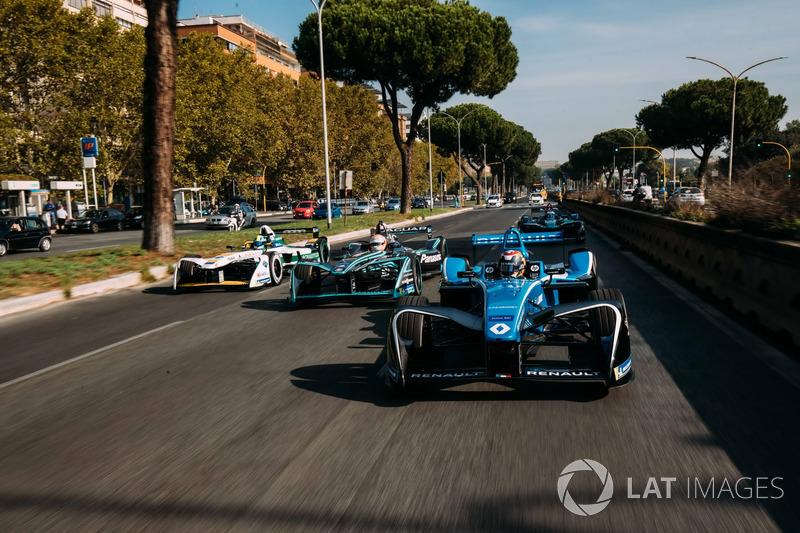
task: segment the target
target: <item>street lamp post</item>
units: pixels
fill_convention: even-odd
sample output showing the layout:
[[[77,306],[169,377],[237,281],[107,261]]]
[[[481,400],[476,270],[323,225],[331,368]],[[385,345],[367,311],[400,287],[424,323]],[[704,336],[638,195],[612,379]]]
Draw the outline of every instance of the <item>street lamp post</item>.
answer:
[[[744,73],[753,68],[762,64],[786,58],[784,56],[768,59],[755,64],[743,70],[738,76],[734,76],[732,72],[726,68],[712,61],[698,57],[692,56],[686,56],[687,58],[706,62],[714,65],[724,70],[733,80],[733,95],[732,106],[731,127],[729,153],[729,171],[728,175],[729,179],[729,189],[732,184],[733,149],[736,100],[736,90],[738,81]]]
[[[439,112],[446,116],[447,116],[454,120],[457,124],[458,146],[458,157],[459,179],[459,195],[458,206],[463,208],[463,192],[462,173],[461,156],[462,158],[461,149],[461,141],[460,132],[461,122],[472,113],[481,108],[477,107],[467,113],[459,119],[457,119],[451,115],[443,111]],[[478,105],[482,107],[487,107],[482,104]]]
[[[427,112],[427,119],[428,141],[428,153],[429,151],[428,165],[430,185],[430,210],[433,211],[433,202],[432,173],[432,152],[431,137],[430,118],[431,116],[430,107],[428,107]]]
[[[328,230],[332,225],[332,220],[330,186],[329,150],[328,143],[325,82],[322,25],[322,12],[327,0],[322,0],[319,4],[314,0],[310,0],[317,12],[318,16],[318,28],[320,55],[320,74],[321,82],[322,104],[324,147],[326,194],[327,222]]]
[[[633,140],[633,159],[632,174],[634,179],[636,179],[636,167],[635,163],[636,159],[635,155],[636,149],[636,141],[635,143],[636,137],[640,134],[644,132],[642,130],[638,131],[635,135],[629,131],[625,130],[623,131],[625,131],[632,136]]]

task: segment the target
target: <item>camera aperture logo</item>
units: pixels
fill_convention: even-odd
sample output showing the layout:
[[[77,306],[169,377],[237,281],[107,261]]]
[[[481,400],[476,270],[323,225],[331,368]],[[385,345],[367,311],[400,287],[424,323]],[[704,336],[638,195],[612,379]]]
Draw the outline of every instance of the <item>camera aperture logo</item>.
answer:
[[[607,507],[611,500],[613,493],[613,481],[611,476],[605,466],[591,459],[581,459],[571,463],[564,468],[559,477],[557,486],[559,499],[568,511],[580,516],[591,516],[599,513]],[[579,504],[573,499],[568,490],[568,486],[574,474],[579,471],[593,471],[598,477],[602,485],[602,492],[595,503],[589,503]]]

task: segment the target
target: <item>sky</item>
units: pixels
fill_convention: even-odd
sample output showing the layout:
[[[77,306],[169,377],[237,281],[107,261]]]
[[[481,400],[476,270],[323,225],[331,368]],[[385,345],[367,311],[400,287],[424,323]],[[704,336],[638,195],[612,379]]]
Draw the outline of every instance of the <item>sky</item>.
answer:
[[[482,102],[532,133],[542,146],[541,160],[568,161],[568,154],[591,140],[595,134],[615,128],[635,128],[635,114],[651,100],[659,101],[665,91],[699,79],[721,79],[729,74],[712,64],[685,58],[690,55],[714,61],[737,75],[752,65],[773,57],[788,57],[750,69],[743,77],[765,83],[771,95],[784,95],[789,110],[780,124],[782,129],[787,121],[800,119],[800,11],[795,0],[674,0],[670,2],[643,0],[571,0],[543,2],[539,0],[471,0],[471,5],[508,21],[520,60],[516,77],[503,92],[491,99],[458,94],[440,108],[467,102]],[[290,47],[301,21],[316,10],[310,0],[193,0],[179,4],[179,18],[190,18],[196,15],[242,15],[283,39]],[[693,157],[689,151],[678,151],[678,157]]]

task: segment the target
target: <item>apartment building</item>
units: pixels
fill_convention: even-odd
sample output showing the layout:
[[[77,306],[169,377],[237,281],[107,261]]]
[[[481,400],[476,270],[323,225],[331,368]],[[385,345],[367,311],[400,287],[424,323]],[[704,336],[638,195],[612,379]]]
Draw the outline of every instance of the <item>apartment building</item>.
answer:
[[[256,63],[275,74],[284,74],[298,82],[301,74],[300,64],[295,55],[282,40],[270,32],[241,15],[223,16],[199,16],[189,19],[178,19],[178,34],[180,38],[188,37],[192,32],[201,33],[210,33],[225,44],[226,48],[232,51],[243,46],[255,53]]]
[[[102,17],[108,15],[112,16],[122,27],[129,28],[135,25],[145,27],[147,24],[147,15],[143,0],[64,0],[63,5],[65,8],[73,12],[77,12],[84,8],[89,7],[93,8],[98,16]]]

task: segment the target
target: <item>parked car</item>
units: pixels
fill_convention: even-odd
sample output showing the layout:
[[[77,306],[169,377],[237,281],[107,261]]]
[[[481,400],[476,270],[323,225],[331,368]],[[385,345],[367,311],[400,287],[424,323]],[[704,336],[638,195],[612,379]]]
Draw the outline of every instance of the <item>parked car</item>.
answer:
[[[700,205],[705,205],[705,197],[703,192],[701,189],[694,187],[682,187],[677,189],[673,195],[668,199],[668,204],[679,204],[690,203]]]
[[[8,251],[32,248],[38,248],[44,252],[48,251],[51,247],[52,241],[50,228],[46,224],[41,218],[33,216],[5,216],[0,218],[0,256],[4,256]]]
[[[290,206],[286,202],[278,201],[267,201],[265,205],[265,211],[275,211],[284,212],[290,210]]]
[[[206,218],[205,225],[206,229],[228,229],[231,224],[231,214],[235,209],[235,205],[227,205],[220,208],[217,212]],[[255,227],[257,223],[257,215],[253,208],[248,203],[240,203],[239,206],[244,215],[244,219],[240,228]]]
[[[320,203],[313,211],[311,219],[327,219],[327,203]],[[332,202],[331,205],[331,218],[338,218],[342,217],[342,213],[340,207],[336,204]]]
[[[375,209],[373,203],[370,201],[361,200],[356,202],[353,206],[353,214],[356,215],[374,213]]]
[[[401,202],[399,198],[392,198],[386,203],[385,210],[388,211],[392,211],[396,210],[399,211],[401,207]]]
[[[66,228],[68,232],[87,231],[96,233],[102,230],[114,230],[121,231],[124,227],[124,221],[125,215],[117,209],[111,208],[105,209],[92,209],[85,211],[66,223]]]
[[[314,210],[318,208],[319,204],[315,201],[305,200],[307,201],[300,201],[294,209],[293,214],[293,218],[309,219],[313,217]]]
[[[123,227],[126,229],[144,229],[144,220],[143,215],[144,211],[143,207],[133,207],[124,214],[123,223]]]
[[[411,208],[431,208],[431,201],[430,197],[423,197],[419,196],[412,199]]]

